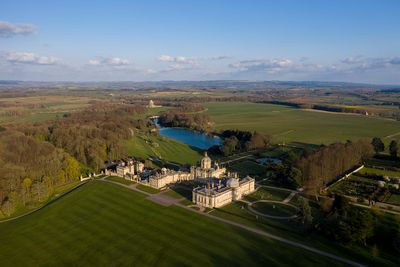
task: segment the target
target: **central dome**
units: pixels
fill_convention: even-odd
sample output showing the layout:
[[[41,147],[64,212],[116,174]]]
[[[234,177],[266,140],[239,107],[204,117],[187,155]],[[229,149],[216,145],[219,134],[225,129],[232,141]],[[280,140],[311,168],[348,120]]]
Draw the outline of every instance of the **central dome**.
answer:
[[[201,161],[201,168],[204,169],[210,169],[211,167],[211,159],[212,158],[208,157],[207,152],[205,152],[204,156]]]
[[[235,188],[239,187],[239,179],[237,178],[229,178],[226,183],[227,188],[228,187]]]

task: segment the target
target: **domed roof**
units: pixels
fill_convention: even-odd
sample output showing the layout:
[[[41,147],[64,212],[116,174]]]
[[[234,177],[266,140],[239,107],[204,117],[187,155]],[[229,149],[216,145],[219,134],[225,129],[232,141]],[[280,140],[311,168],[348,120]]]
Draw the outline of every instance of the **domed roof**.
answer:
[[[239,179],[237,178],[229,178],[226,183],[226,186],[229,187],[234,188],[239,187]]]
[[[204,169],[210,169],[211,167],[211,158],[209,157],[208,156],[206,151],[205,154],[201,161],[201,167]]]

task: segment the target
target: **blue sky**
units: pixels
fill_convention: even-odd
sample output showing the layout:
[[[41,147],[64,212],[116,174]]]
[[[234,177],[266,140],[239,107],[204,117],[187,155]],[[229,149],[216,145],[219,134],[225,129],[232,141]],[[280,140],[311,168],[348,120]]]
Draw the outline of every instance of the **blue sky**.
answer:
[[[0,7],[0,79],[93,81],[128,80],[136,81],[153,80],[198,80],[221,79],[277,80],[313,80],[400,84],[400,1],[337,0],[271,1],[207,0],[155,1],[12,1],[2,0]]]

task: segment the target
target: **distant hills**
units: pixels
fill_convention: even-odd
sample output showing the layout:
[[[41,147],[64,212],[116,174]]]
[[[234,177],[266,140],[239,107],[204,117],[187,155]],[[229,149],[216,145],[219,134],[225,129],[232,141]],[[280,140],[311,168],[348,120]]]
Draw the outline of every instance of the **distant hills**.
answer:
[[[94,89],[98,88],[103,89],[128,89],[132,90],[139,89],[152,88],[156,89],[160,88],[193,89],[207,89],[254,90],[272,89],[317,88],[335,89],[346,88],[372,89],[379,90],[400,90],[400,85],[383,85],[356,83],[342,82],[310,81],[261,81],[239,80],[220,80],[198,81],[147,81],[141,82],[125,81],[103,82],[70,82],[66,81],[54,82],[23,81],[13,80],[0,80],[0,88],[9,87],[22,87],[45,88],[47,89],[52,88],[56,89],[61,88],[65,89],[70,88],[83,88]]]

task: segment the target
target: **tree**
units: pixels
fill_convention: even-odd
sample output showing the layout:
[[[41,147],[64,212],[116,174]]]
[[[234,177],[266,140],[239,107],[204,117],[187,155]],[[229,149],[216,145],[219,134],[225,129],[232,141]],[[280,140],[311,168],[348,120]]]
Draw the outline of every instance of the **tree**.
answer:
[[[377,137],[374,137],[372,140],[371,144],[373,145],[375,153],[378,154],[379,152],[383,152],[385,148],[385,146],[381,139]]]
[[[302,223],[306,225],[311,225],[313,221],[313,217],[311,211],[311,210],[308,199],[304,198],[305,197],[300,197],[299,200],[300,207],[302,215]]]
[[[30,192],[30,188],[32,184],[32,180],[31,179],[27,177],[28,178],[26,178],[22,181],[23,193],[23,198],[24,204],[25,206],[27,198],[29,198]]]
[[[222,146],[222,150],[225,156],[231,155],[236,149],[238,144],[238,139],[234,136],[230,136],[232,137],[226,138],[224,139],[222,143],[223,147]]]
[[[349,207],[350,206],[349,201],[347,198],[341,195],[335,195],[335,196],[332,208],[333,208],[334,211],[339,213],[341,214],[345,213],[345,212]]]
[[[393,157],[397,157],[398,149],[398,143],[394,140],[392,140],[389,146],[389,151],[391,156]]]

